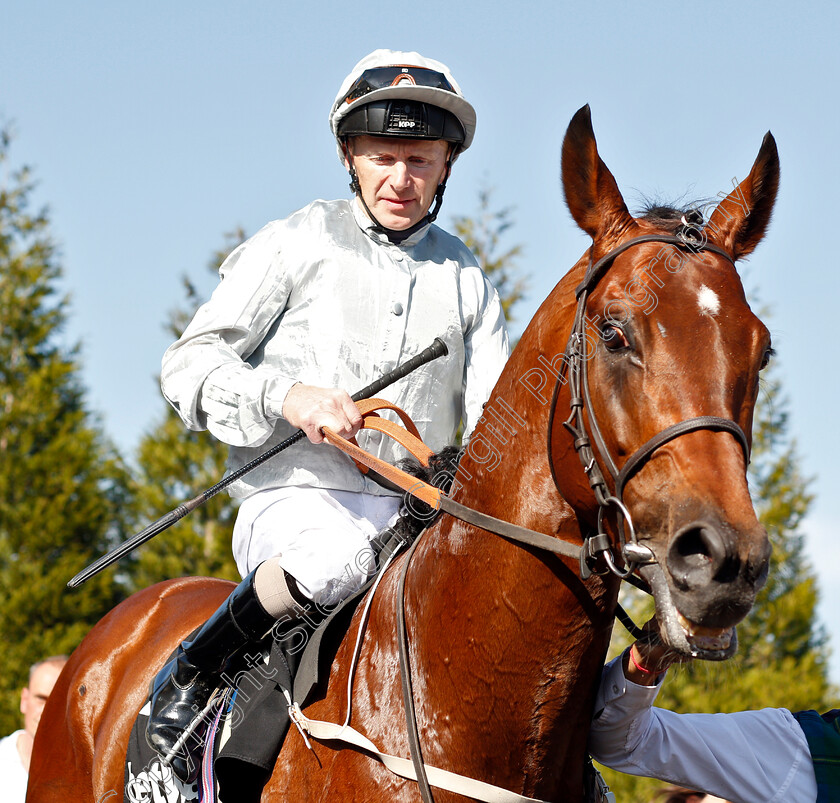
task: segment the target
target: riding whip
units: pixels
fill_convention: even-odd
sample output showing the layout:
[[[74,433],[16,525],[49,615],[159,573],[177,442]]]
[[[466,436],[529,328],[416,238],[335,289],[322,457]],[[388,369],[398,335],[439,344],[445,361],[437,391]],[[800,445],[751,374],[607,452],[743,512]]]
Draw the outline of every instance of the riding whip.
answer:
[[[195,497],[183,503],[97,560],[75,576],[67,583],[68,587],[75,588],[171,526],[235,481],[272,457],[305,437],[304,430],[298,430],[292,435],[224,478],[218,483]],[[440,338],[436,338],[432,345],[407,361],[352,395],[353,402],[374,396],[383,389],[401,379],[421,366],[448,353],[447,345]]]

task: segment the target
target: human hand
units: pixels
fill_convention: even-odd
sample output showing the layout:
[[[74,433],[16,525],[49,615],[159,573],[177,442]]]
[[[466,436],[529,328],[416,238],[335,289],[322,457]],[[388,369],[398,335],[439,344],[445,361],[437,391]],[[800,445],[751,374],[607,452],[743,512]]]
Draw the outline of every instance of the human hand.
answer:
[[[659,624],[654,615],[642,628],[644,635],[634,643],[624,656],[624,669],[625,677],[638,685],[651,686],[655,685],[659,677],[663,673],[674,663],[681,663],[692,659],[666,646],[662,642],[659,635]]]
[[[283,403],[283,417],[293,426],[303,430],[312,443],[317,444],[325,441],[321,429],[327,427],[346,439],[352,438],[361,428],[363,421],[358,409],[347,392],[336,388],[325,388],[297,383],[289,391]]]

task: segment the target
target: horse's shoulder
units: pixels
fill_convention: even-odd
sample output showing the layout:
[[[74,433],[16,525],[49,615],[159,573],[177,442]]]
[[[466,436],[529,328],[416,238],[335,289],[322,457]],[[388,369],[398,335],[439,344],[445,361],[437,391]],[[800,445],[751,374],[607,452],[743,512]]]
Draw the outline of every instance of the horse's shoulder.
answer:
[[[88,634],[80,646],[85,654],[99,649],[104,645],[113,646],[131,640],[139,643],[146,642],[149,647],[159,639],[170,641],[170,633],[188,632],[203,623],[228,596],[235,586],[231,581],[206,577],[183,577],[157,583],[134,593],[121,602],[100,620]]]

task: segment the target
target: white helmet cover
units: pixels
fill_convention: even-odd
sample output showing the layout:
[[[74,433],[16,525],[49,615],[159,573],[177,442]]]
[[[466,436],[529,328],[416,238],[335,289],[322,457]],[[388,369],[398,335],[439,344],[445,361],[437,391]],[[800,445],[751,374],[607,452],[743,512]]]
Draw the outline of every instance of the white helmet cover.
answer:
[[[343,82],[330,111],[329,122],[333,135],[338,139],[338,125],[349,112],[362,105],[390,98],[418,101],[442,108],[452,113],[463,126],[465,137],[459,150],[466,150],[473,140],[476,124],[476,111],[464,97],[460,88],[446,65],[435,60],[426,58],[415,52],[405,52],[380,49],[366,56],[358,62]],[[418,67],[442,73],[455,92],[440,88],[417,85],[409,81],[400,81],[393,85],[370,91],[354,101],[344,102],[353,85],[367,69],[392,66],[409,66]],[[344,154],[340,141],[338,147],[339,158],[344,162]]]

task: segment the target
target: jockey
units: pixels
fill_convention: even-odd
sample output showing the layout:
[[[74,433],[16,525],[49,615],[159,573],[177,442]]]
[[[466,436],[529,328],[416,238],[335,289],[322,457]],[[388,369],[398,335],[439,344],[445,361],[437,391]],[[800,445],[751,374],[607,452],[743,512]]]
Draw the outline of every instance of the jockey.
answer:
[[[361,60],[343,82],[328,117],[340,158],[350,175],[354,200],[316,201],[283,220],[271,222],[232,252],[220,268],[221,282],[175,344],[163,355],[162,391],[190,429],[205,429],[230,446],[229,470],[235,470],[301,428],[309,438],[239,479],[229,490],[240,503],[233,536],[233,553],[243,580],[214,615],[177,652],[154,680],[147,741],[165,757],[198,711],[202,711],[220,677],[249,644],[261,640],[277,622],[293,622],[304,610],[332,607],[361,586],[372,571],[370,540],[396,516],[402,499],[359,472],[345,455],[323,443],[322,426],[350,439],[357,434],[361,447],[390,463],[402,456],[377,433],[360,432],[361,418],[349,395],[420,351],[440,335],[450,352],[392,387],[386,395],[414,419],[424,440],[436,451],[454,440],[460,422],[471,432],[508,356],[508,339],[500,299],[466,245],[434,224],[455,158],[472,143],[476,114],[445,65],[414,53],[378,50]],[[171,761],[174,772],[186,782],[195,777],[194,758],[180,753]]]
[[[824,803],[840,800],[840,709],[821,715],[814,711],[791,712],[786,709],[767,708],[757,711],[714,714],[683,714],[652,707],[670,664],[683,659],[657,642],[641,639],[605,667],[598,692],[588,748],[595,760],[622,772],[656,778],[701,789],[725,799],[747,803]]]

